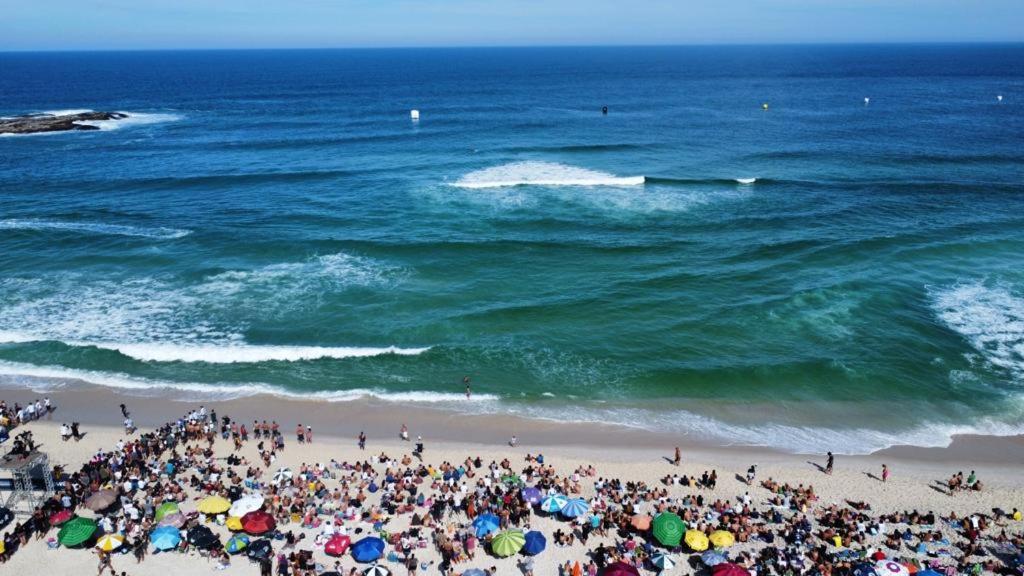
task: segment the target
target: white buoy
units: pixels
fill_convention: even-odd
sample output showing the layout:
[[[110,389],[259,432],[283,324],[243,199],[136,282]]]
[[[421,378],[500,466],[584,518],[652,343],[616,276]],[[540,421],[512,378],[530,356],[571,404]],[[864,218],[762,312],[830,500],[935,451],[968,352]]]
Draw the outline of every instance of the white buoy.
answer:
[[[870,99],[869,97],[865,97],[864,100],[864,104],[867,105],[870,103]]]
[[[997,101],[1001,102],[1003,100],[1003,96],[1001,95],[997,95]]]
[[[420,115],[419,110],[415,109],[414,109],[410,111],[410,116],[411,120],[416,121],[420,120]]]

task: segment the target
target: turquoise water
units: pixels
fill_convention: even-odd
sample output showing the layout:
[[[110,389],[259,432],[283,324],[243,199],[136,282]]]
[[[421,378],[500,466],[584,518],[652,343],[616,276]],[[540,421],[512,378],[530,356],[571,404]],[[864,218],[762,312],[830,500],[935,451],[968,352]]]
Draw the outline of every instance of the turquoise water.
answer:
[[[0,383],[46,387],[81,379],[107,386],[218,398],[265,392],[345,401],[369,396],[454,410],[621,424],[785,449],[865,452],[897,443],[944,445],[953,432],[1024,433],[1024,105],[1024,46],[913,46],[0,54],[0,115],[67,109],[122,110],[133,116],[99,131],[0,138]],[[464,399],[462,378],[472,376],[474,398]]]

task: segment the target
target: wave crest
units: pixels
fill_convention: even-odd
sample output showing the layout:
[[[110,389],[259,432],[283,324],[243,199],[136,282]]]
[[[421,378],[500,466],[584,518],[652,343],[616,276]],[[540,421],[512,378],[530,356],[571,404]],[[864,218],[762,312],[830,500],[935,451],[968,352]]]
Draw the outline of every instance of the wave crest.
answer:
[[[1024,297],[1015,294],[1005,286],[987,286],[980,282],[956,285],[933,294],[933,306],[939,319],[951,329],[962,336],[992,365],[1008,371],[1016,378],[1024,378]]]
[[[634,186],[645,184],[645,176],[622,177],[603,172],[556,163],[533,161],[511,163],[479,170],[467,174],[451,185],[462,188],[479,189],[524,186]]]
[[[115,235],[133,237],[138,237],[164,240],[181,238],[190,234],[191,230],[162,227],[152,228],[146,228],[127,225],[110,224],[93,222],[78,222],[55,220],[33,219],[6,219],[0,221],[0,230],[54,231],[101,235]]]

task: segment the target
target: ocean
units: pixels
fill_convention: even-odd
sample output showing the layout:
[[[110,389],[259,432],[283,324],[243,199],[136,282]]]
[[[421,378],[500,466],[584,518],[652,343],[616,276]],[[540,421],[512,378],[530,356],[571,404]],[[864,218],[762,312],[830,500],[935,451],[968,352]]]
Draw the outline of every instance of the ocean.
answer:
[[[0,386],[69,387],[77,382],[205,399],[269,393],[341,402],[367,398],[469,413],[507,413],[554,420],[619,424],[735,444],[768,445],[791,451],[868,452],[896,444],[943,446],[957,433],[1024,434],[1024,45],[865,45],[593,48],[0,53],[0,116],[73,109],[125,111],[129,119],[100,123],[96,131],[0,137]],[[473,396],[464,398],[465,376],[471,377]]]

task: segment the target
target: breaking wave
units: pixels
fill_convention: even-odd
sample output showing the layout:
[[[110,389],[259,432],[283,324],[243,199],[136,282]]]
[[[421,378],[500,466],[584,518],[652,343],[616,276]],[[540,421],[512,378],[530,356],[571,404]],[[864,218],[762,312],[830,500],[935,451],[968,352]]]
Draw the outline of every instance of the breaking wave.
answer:
[[[644,176],[622,177],[602,172],[556,163],[533,161],[511,163],[475,171],[467,174],[451,185],[458,187],[473,189],[479,189],[521,186],[634,186],[645,184]]]
[[[54,231],[101,235],[113,235],[148,238],[165,240],[170,239],[177,239],[191,234],[191,230],[162,227],[152,228],[146,228],[127,225],[122,225],[91,222],[79,222],[55,220],[33,219],[6,219],[0,221],[0,230]]]
[[[933,305],[939,319],[951,329],[963,337],[992,365],[1007,371],[1016,378],[1024,378],[1024,298],[1004,286],[988,286],[979,282],[959,284],[933,293]]]

